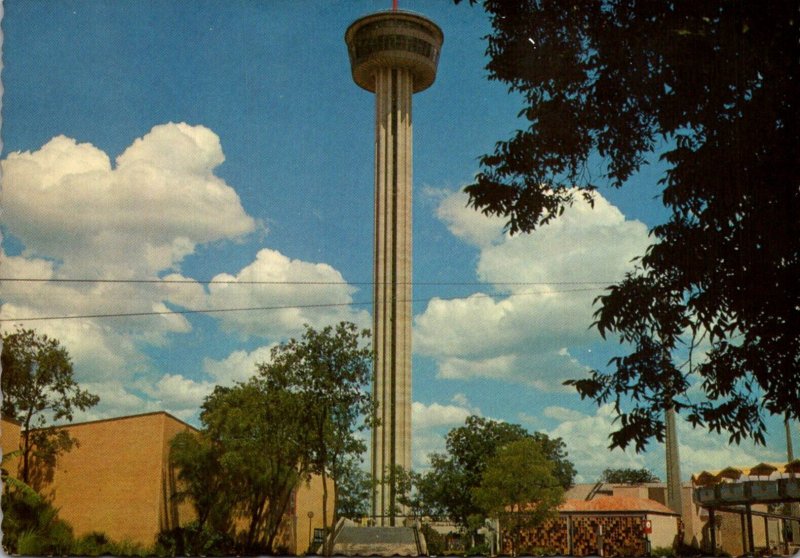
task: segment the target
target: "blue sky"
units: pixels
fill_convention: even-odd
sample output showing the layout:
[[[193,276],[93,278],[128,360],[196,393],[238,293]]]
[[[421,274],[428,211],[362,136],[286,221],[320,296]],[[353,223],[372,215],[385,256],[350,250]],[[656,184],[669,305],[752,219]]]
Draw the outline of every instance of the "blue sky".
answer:
[[[5,0],[3,23],[3,277],[103,279],[97,283],[2,283],[2,318],[282,306],[281,310],[21,322],[61,339],[72,355],[78,379],[102,398],[81,420],[163,409],[196,424],[198,407],[213,385],[245,379],[272,345],[300,332],[303,322],[319,327],[346,318],[368,327],[371,295],[372,235],[373,97],[352,83],[343,34],[357,17],[392,6],[389,0],[175,2],[163,0],[88,1]],[[443,434],[473,412],[563,437],[583,480],[593,481],[605,467],[649,467],[663,477],[663,448],[655,443],[646,455],[605,451],[612,413],[581,400],[559,382],[605,364],[618,348],[590,330],[592,301],[604,285],[619,278],[647,244],[647,229],[665,218],[656,183],[660,167],[654,163],[621,190],[603,189],[596,208],[575,207],[559,221],[533,235],[509,238],[501,222],[467,210],[461,189],[478,170],[478,158],[519,127],[520,100],[486,77],[483,37],[490,29],[483,10],[442,0],[401,1],[401,7],[426,14],[441,26],[446,37],[435,84],[414,97],[414,463],[424,468],[428,452],[442,449]],[[729,447],[724,440],[680,425],[683,473],[730,464],[782,459],[786,448],[780,422],[772,421],[768,448]]]

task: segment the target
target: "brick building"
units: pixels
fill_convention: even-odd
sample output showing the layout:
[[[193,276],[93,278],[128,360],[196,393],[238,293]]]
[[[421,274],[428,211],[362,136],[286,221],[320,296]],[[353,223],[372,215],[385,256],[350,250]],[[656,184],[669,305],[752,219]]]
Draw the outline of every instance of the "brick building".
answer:
[[[536,550],[563,555],[580,556],[644,556],[652,548],[673,546],[680,534],[680,516],[661,503],[652,500],[629,496],[603,495],[592,499],[567,499],[558,509],[558,516],[535,528],[525,530],[521,537],[519,549],[530,552]],[[501,553],[511,553],[511,543],[507,536],[501,540]],[[500,526],[502,534],[502,520]]]
[[[169,462],[169,441],[180,432],[197,430],[164,411],[136,415],[72,424],[63,427],[78,442],[75,448],[59,456],[54,468],[45,471],[37,478],[35,488],[59,510],[59,517],[72,525],[76,537],[98,530],[117,542],[127,540],[147,546],[153,545],[160,531],[185,525],[196,517],[191,502],[178,503],[173,496],[176,491],[177,473]],[[302,483],[295,491],[276,543],[292,553],[306,552],[314,528],[322,527],[322,499],[321,480],[316,476],[308,483]],[[20,426],[13,421],[3,418],[1,430],[3,454],[18,449],[20,440]],[[3,460],[3,467],[12,475],[16,473],[16,462]]]
[[[550,549],[557,553],[579,556],[599,554],[598,535],[602,534],[605,555],[644,555],[647,543],[651,549],[682,544],[709,551],[711,547],[709,512],[695,501],[693,483],[682,484],[682,510],[680,515],[667,508],[667,486],[663,483],[619,484],[596,483],[576,485],[565,494],[565,501],[559,509],[559,517],[528,533],[523,538],[522,547]],[[735,556],[744,554],[747,550],[746,519],[742,509],[737,512],[717,510],[714,524],[717,551]],[[767,506],[754,504],[751,511],[756,517],[752,522],[753,546],[760,551],[775,551],[783,547],[785,540],[779,518],[768,517]],[[650,521],[650,533],[644,533],[644,521]]]
[[[18,450],[20,443],[20,434],[21,430],[20,425],[16,420],[3,416],[0,422],[0,444],[2,448],[2,468],[4,473],[16,473],[19,459],[17,455],[8,455]]]

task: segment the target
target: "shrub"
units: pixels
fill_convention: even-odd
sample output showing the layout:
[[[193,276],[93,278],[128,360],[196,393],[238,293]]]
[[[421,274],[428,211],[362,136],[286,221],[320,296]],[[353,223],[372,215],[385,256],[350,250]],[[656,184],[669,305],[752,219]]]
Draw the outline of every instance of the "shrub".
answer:
[[[425,539],[429,556],[437,555],[438,556],[443,554],[446,549],[446,545],[444,536],[427,524],[423,524],[420,530]]]
[[[72,547],[71,554],[82,556],[98,556],[106,554],[110,554],[109,546],[110,542],[104,533],[100,532],[92,532],[76,539]]]
[[[527,547],[520,549],[519,555],[536,556],[554,556],[557,554],[556,550],[550,547],[535,546],[533,547]]]
[[[37,555],[64,555],[70,552],[74,540],[71,526],[59,518],[56,509],[31,488],[15,478],[4,477],[5,490],[2,499],[3,523],[3,548],[10,554]]]
[[[467,556],[490,556],[490,546],[486,543],[481,543],[483,544],[478,544],[470,548],[466,552]]]
[[[158,537],[156,545],[155,553],[160,555],[175,556],[191,555],[212,556],[220,556],[238,553],[235,542],[229,534],[221,532],[205,527],[199,529],[196,522],[192,522],[184,526],[161,532]]]
[[[135,542],[128,539],[117,542],[112,542],[109,546],[108,554],[115,556],[137,556],[142,557],[152,555],[151,551],[140,543]]]
[[[689,544],[679,543],[675,555],[679,556],[688,557],[701,556],[703,553],[701,549],[696,546]]]
[[[652,548],[650,552],[651,556],[660,557],[671,557],[676,555],[672,546],[668,546],[666,547],[656,547]]]

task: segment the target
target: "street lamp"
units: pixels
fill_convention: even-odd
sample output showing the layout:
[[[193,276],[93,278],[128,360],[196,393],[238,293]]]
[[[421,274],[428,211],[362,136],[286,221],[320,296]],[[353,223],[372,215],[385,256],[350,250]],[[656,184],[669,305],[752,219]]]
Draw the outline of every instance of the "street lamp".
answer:
[[[312,520],[314,516],[314,512],[312,511],[307,511],[307,516],[309,520],[309,524],[308,543],[309,552],[311,552],[312,538]]]

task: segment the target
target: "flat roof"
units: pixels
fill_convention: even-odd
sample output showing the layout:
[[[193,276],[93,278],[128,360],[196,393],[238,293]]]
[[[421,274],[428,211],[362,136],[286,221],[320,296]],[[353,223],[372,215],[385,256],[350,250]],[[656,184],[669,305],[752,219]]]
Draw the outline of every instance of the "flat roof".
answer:
[[[178,418],[166,411],[161,410],[159,411],[154,411],[137,414],[97,419],[88,421],[76,422],[53,425],[54,428],[68,428],[106,422],[119,421],[140,418],[155,415],[163,415],[199,433],[199,429],[184,421]],[[31,430],[41,430],[37,428]]]

